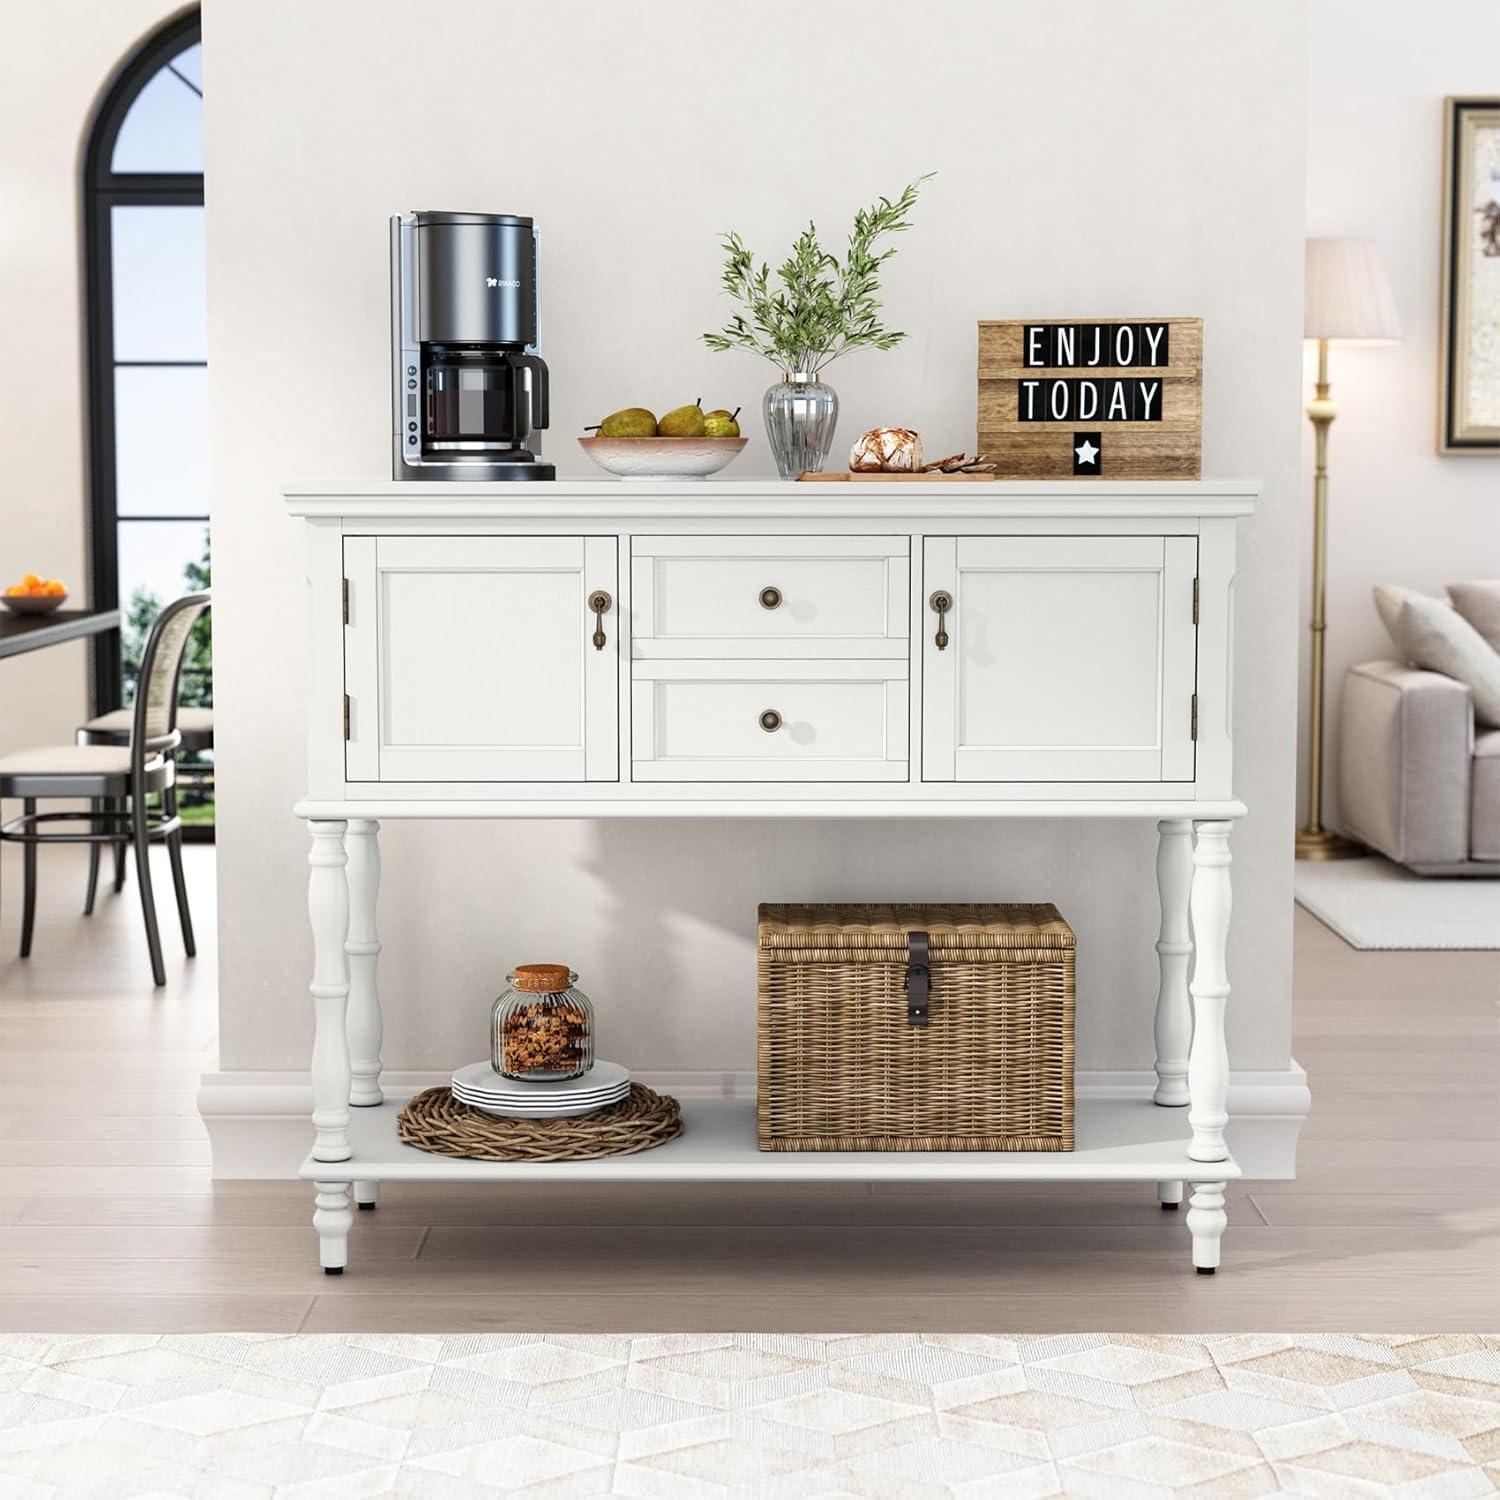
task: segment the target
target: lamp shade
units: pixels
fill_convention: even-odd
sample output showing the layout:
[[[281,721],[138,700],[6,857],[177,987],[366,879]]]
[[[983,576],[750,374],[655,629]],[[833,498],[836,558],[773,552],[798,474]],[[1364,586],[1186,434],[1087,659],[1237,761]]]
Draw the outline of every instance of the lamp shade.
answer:
[[[1313,238],[1306,241],[1304,328],[1305,338],[1368,343],[1393,343],[1401,341],[1400,321],[1386,273],[1375,243],[1367,239]]]

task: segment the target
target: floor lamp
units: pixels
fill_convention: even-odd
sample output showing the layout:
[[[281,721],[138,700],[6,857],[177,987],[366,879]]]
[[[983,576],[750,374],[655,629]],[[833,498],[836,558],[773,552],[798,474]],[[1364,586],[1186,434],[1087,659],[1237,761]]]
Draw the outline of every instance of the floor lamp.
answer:
[[[1296,858],[1319,860],[1340,859],[1364,853],[1363,848],[1322,826],[1322,796],[1324,748],[1326,544],[1327,522],[1327,440],[1338,407],[1329,397],[1328,344],[1390,344],[1400,342],[1399,320],[1391,290],[1375,244],[1369,240],[1316,238],[1307,240],[1303,337],[1317,342],[1317,380],[1314,399],[1306,409],[1315,431],[1314,514],[1311,616],[1310,696],[1308,720],[1307,822],[1296,834]]]

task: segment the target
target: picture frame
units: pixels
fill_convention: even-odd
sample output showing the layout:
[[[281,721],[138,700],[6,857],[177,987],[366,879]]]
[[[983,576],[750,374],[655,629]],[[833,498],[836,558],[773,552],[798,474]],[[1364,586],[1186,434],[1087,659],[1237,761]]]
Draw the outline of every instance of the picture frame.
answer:
[[[1438,447],[1441,454],[1500,456],[1500,98],[1449,97],[1445,101],[1442,318]]]

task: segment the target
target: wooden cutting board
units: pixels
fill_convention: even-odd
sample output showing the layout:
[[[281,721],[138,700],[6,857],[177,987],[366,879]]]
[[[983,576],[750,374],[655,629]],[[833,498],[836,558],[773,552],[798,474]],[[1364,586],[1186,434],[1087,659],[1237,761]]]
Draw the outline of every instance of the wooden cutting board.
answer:
[[[971,474],[966,473],[916,472],[803,472],[797,478],[802,482],[874,481],[879,482],[962,482],[993,481],[996,477],[994,473]]]

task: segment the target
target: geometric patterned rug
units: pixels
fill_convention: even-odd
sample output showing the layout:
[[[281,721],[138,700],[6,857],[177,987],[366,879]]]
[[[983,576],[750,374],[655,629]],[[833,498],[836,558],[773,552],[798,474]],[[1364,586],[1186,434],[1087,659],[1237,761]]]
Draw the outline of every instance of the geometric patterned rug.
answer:
[[[665,1497],[669,1500],[856,1495],[888,1500],[1077,1495],[1116,1500],[1188,1494],[1210,1500],[1278,1494],[1456,1500],[1500,1489],[1500,1338],[1475,1335],[1397,1336],[1304,1335],[1002,1337],[950,1335],[286,1336],[212,1335],[0,1336],[0,1496],[241,1500],[492,1500],[496,1495]]]

